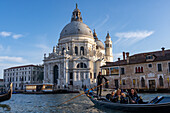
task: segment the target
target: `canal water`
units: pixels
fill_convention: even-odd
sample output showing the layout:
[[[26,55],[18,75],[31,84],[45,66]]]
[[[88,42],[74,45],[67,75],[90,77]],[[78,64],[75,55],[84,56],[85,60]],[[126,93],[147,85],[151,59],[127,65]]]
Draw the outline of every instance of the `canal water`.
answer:
[[[111,109],[101,108],[96,108],[92,102],[84,95],[81,96],[59,107],[57,107],[59,104],[70,99],[71,98],[79,94],[48,94],[44,95],[38,94],[40,95],[32,94],[13,94],[11,99],[7,101],[3,102],[0,103],[0,112],[19,113],[25,113],[29,112],[38,113],[77,113],[112,113],[110,112],[119,113],[124,113],[124,112],[109,110]],[[138,94],[143,97],[144,100],[152,100],[154,97],[162,95],[165,96],[170,96],[170,94]]]

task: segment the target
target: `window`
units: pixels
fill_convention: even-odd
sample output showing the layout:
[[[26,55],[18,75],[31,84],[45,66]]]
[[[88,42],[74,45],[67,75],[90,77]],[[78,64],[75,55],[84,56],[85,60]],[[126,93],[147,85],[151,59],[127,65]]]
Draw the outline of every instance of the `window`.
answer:
[[[77,68],[79,68],[80,67],[78,63]]]
[[[140,72],[143,73],[143,68],[142,66]]]
[[[122,75],[125,74],[124,68],[121,68],[121,73]]]
[[[86,73],[86,79],[88,79],[88,73]]]
[[[77,66],[77,68],[87,68],[87,65],[84,63],[79,63]]]
[[[126,85],[125,80],[124,78],[122,81],[123,86],[124,85]]]
[[[109,44],[106,44],[106,47],[109,47]]]
[[[106,75],[109,75],[109,68],[106,68]]]
[[[152,55],[148,55],[147,54],[146,59],[153,59],[153,56]]]
[[[92,73],[90,73],[90,79],[92,79]]]
[[[62,55],[64,55],[64,52],[65,48],[63,48],[62,51]]]
[[[159,83],[160,87],[163,87],[164,86],[163,81],[163,79],[161,75],[159,78]]]
[[[161,64],[157,64],[158,68],[159,73],[161,70],[162,72],[162,65]]]
[[[170,63],[168,63],[168,64],[169,74],[170,72]]]
[[[75,46],[75,54],[78,55],[78,48],[79,47]]]
[[[87,66],[84,62],[84,68],[87,68]]]
[[[70,75],[70,79],[73,79],[73,73],[71,71]]]
[[[80,63],[81,67],[82,69],[83,67],[83,63]]]
[[[96,77],[96,73],[94,73],[94,79],[98,78]]]
[[[135,73],[143,73],[143,67],[136,67],[135,69]]]
[[[80,49],[80,55],[84,55],[84,48],[83,45]]]
[[[145,87],[145,81],[143,77],[141,79],[141,87]]]
[[[152,64],[148,64],[148,67],[151,68],[152,68]]]
[[[136,82],[135,78],[134,80],[133,78],[133,86],[135,86]]]

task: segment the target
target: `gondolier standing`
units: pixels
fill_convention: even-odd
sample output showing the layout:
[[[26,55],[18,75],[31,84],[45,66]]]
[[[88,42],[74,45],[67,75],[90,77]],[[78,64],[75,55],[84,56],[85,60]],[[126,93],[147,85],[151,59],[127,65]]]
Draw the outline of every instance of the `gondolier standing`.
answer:
[[[97,92],[97,96],[101,96],[102,90],[102,85],[99,84],[102,84],[102,80],[105,79],[106,84],[106,88],[108,88],[108,82],[109,82],[105,77],[103,74],[102,76],[100,71],[97,77],[97,86],[99,85],[101,86],[97,87]]]

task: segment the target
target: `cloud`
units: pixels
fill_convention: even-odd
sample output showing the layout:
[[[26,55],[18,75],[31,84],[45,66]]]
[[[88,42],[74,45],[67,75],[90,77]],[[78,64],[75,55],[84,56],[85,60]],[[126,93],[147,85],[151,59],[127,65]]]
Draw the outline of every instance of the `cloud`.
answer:
[[[12,33],[10,32],[2,31],[1,33],[0,31],[0,36],[5,37],[11,36]]]
[[[100,25],[99,23],[95,28],[95,29],[99,29],[102,28],[105,23],[109,20],[110,16],[108,15],[107,14],[105,18],[101,23],[100,21]]]
[[[118,40],[113,44],[122,43],[126,42],[127,45],[128,43],[129,45],[130,45],[137,42],[150,36],[154,33],[154,31],[150,31],[144,30],[146,31],[140,31],[132,32],[134,31],[130,32],[124,32],[116,33],[115,36],[118,37]],[[127,41],[129,41],[128,42],[127,44]]]
[[[15,40],[16,39],[23,37],[23,35],[21,34],[16,34],[12,36]]]
[[[14,57],[4,56],[0,56],[0,62],[5,62],[3,61],[7,62],[11,62],[22,63],[26,63],[28,61],[26,60],[21,57]]]
[[[23,37],[23,35],[21,34],[16,34],[11,32],[3,31],[1,33],[0,31],[0,36],[3,37],[12,37],[13,39],[17,39]]]

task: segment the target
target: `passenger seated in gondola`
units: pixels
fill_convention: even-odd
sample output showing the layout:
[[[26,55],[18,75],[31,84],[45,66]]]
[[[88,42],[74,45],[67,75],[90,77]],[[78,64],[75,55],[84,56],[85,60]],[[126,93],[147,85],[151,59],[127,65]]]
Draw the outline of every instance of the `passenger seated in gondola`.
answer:
[[[106,98],[110,100],[112,102],[116,102],[116,99],[114,98],[115,96],[115,90],[111,92],[111,94],[106,95]]]
[[[128,99],[125,94],[126,93],[124,93],[119,89],[118,89],[113,98],[114,102],[121,103],[128,103]]]
[[[139,97],[136,90],[133,88],[131,88],[129,95],[129,99],[131,104],[140,104],[144,103],[142,99],[142,97]]]
[[[91,88],[89,92],[89,90],[86,86],[85,84],[84,88],[84,91],[86,95],[93,98],[93,94],[94,94]]]
[[[120,103],[122,103],[127,104],[128,102],[128,98],[125,93],[122,92],[121,95],[121,99]]]

